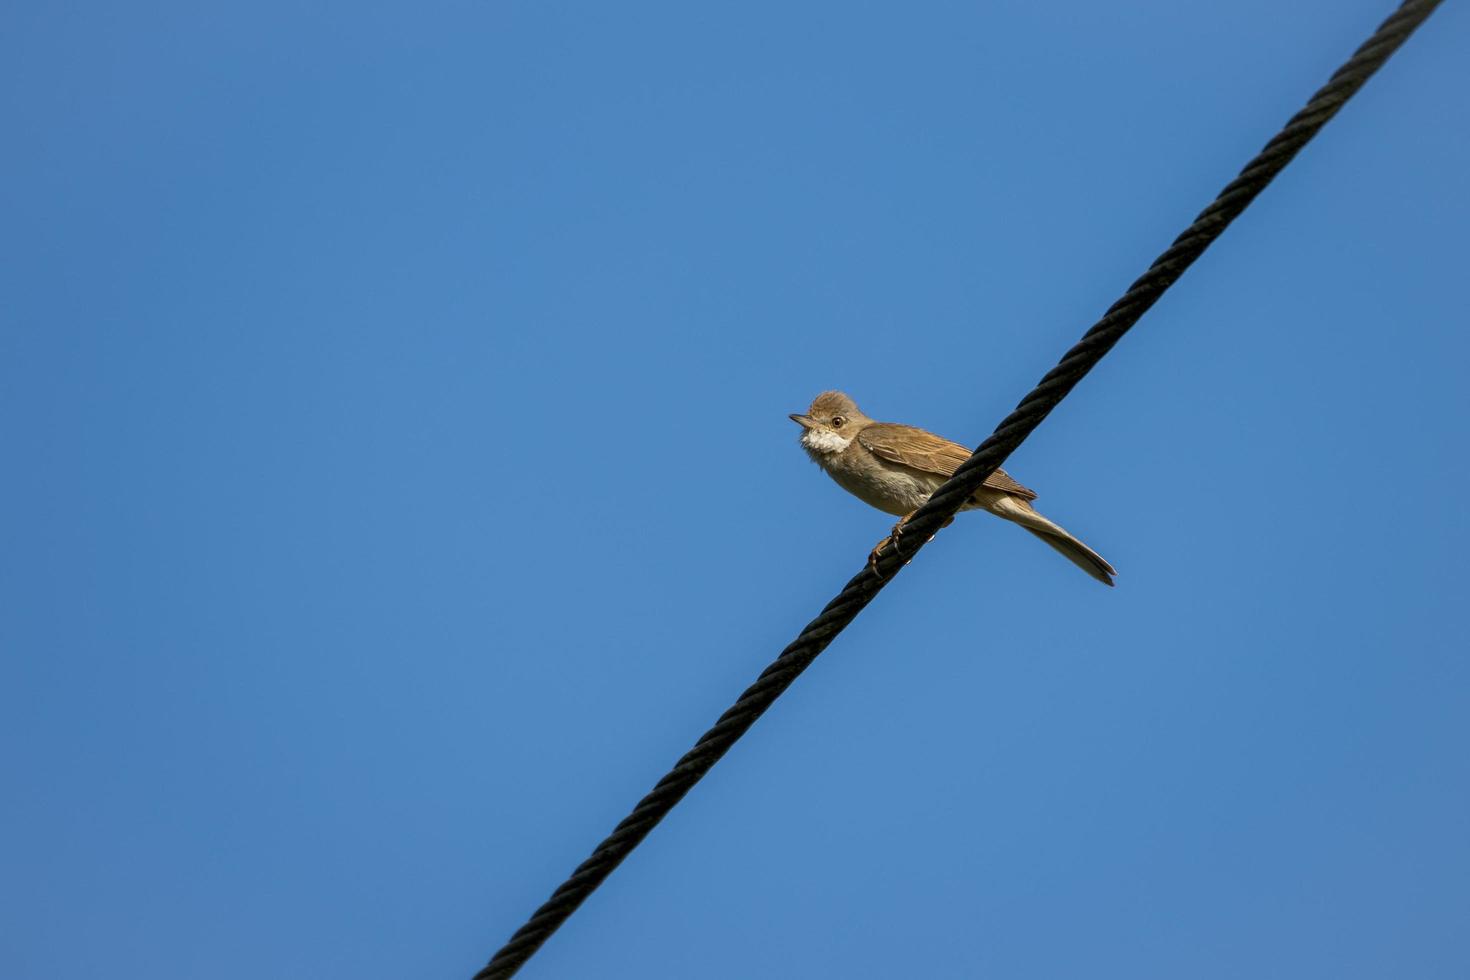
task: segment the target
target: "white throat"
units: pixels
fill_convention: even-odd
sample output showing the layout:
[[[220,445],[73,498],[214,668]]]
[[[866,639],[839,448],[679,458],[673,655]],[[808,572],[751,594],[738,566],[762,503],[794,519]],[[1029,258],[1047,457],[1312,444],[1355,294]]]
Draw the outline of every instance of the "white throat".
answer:
[[[828,454],[835,454],[843,452],[851,443],[851,438],[846,438],[832,431],[823,429],[807,429],[802,436],[801,441],[804,446],[813,453]]]

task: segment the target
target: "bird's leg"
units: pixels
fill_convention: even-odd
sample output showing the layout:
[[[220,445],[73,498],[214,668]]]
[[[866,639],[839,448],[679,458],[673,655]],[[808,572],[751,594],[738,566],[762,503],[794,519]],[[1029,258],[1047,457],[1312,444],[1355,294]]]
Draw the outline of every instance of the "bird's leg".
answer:
[[[877,564],[882,552],[891,544],[896,550],[903,532],[904,523],[916,512],[911,511],[900,519],[893,527],[888,535],[877,543],[870,553],[868,563],[875,575],[879,574]]]
[[[875,575],[879,575],[877,563],[882,553],[890,544],[897,550],[906,522],[918,511],[914,510],[903,516],[893,527],[890,534],[876,544],[870,553],[868,561],[868,565]],[[952,516],[940,528],[946,527],[954,521]],[[935,538],[932,534],[927,541],[931,541]]]

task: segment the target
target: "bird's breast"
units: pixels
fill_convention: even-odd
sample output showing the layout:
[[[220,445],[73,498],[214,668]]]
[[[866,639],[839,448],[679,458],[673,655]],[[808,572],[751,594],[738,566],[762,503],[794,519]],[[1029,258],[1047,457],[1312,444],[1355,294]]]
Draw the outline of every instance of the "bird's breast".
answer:
[[[945,480],[941,476],[883,462],[864,450],[855,447],[846,452],[821,460],[823,467],[840,486],[869,505],[890,514],[904,516],[918,508]]]

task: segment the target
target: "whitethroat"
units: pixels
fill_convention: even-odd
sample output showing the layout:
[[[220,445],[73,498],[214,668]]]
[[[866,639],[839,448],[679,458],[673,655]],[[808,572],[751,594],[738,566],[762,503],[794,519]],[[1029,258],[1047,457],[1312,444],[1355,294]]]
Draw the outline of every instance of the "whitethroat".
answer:
[[[909,516],[972,455],[971,450],[920,428],[894,423],[877,422],[864,415],[853,400],[841,391],[819,393],[806,414],[793,414],[789,417],[803,427],[800,443],[811,458],[844,489],[877,509],[903,518],[869,556],[873,567],[886,546],[897,541]],[[982,509],[1024,527],[1099,582],[1112,586],[1115,570],[1105,559],[1063,528],[1036,512],[1031,503],[1037,495],[998,468],[960,509]]]

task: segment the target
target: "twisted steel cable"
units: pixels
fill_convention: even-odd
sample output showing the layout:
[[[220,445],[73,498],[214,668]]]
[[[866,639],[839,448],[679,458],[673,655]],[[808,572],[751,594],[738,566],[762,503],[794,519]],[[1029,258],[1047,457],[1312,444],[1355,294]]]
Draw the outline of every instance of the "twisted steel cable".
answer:
[[[1017,407],[908,521],[896,545],[885,549],[875,566],[865,566],[696,743],[673,768],[475,976],[476,980],[511,977],[878,593],[1121,338],[1440,4],[1440,0],[1406,0],[1191,224],[1020,403]]]

